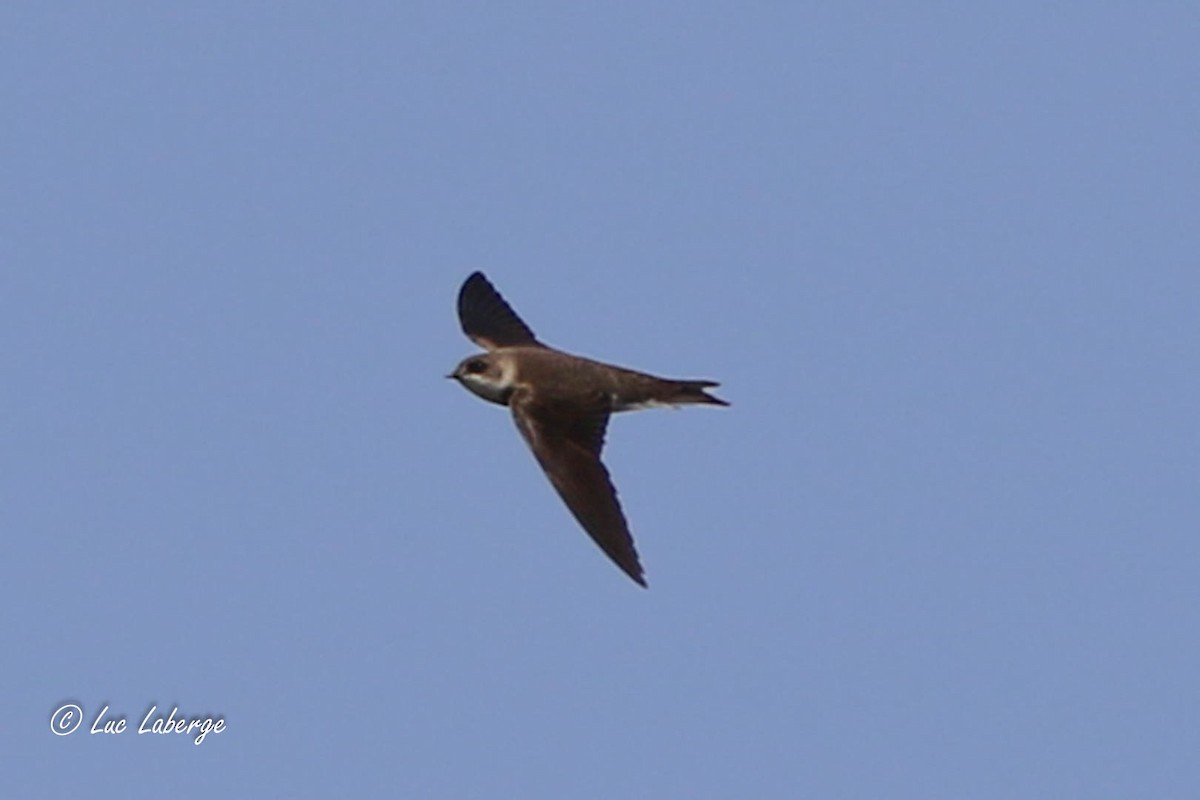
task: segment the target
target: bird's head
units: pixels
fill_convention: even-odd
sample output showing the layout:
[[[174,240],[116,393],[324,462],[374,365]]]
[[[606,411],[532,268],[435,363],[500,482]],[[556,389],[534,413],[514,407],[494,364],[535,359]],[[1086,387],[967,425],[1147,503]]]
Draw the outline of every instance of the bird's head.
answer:
[[[452,373],[446,376],[457,381],[470,391],[480,397],[491,402],[506,405],[515,387],[514,370],[510,360],[495,352],[471,356],[461,361]]]

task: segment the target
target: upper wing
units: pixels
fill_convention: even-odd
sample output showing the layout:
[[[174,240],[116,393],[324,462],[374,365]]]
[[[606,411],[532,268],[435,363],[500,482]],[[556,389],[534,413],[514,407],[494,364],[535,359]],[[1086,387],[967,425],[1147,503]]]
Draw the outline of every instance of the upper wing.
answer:
[[[538,401],[528,389],[521,388],[514,393],[509,403],[517,426],[549,479],[579,523],[608,556],[627,574],[643,587],[647,586],[634,544],[607,470],[600,460],[609,413],[610,400],[598,394],[593,408],[580,409],[577,405]]]
[[[522,345],[542,346],[528,326],[524,323],[482,273],[477,271],[467,278],[460,290],[458,298],[458,313],[464,333],[475,343],[488,350],[504,347]]]

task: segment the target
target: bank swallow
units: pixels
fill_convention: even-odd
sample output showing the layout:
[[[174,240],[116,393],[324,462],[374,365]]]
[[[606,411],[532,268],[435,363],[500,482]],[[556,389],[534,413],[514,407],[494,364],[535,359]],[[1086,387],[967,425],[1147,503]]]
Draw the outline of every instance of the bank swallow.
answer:
[[[458,295],[458,313],[464,334],[487,352],[464,358],[449,376],[480,398],[509,407],[516,425],[548,478],[578,522],[606,554],[639,585],[647,586],[629,528],[608,473],[600,458],[609,416],[615,412],[651,407],[702,404],[722,406],[730,405],[704,391],[719,384],[711,381],[665,379],[562,352],[541,343],[482,273],[476,271],[466,279]]]

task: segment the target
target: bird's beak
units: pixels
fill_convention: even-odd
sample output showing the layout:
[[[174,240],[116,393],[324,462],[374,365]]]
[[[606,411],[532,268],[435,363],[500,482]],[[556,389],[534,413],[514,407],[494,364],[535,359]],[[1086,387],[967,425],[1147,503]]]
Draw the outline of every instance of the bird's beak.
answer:
[[[452,373],[443,376],[447,379],[456,379],[456,374]]]

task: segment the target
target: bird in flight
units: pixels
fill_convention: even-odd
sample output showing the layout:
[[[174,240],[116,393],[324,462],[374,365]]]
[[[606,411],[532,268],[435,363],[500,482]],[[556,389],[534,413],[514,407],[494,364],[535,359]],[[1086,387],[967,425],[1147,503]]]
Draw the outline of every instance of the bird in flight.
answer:
[[[547,346],[539,340],[480,271],[467,277],[458,294],[458,314],[465,336],[487,351],[462,360],[449,376],[472,393],[488,401],[509,407],[516,425],[546,475],[580,525],[617,566],[642,587],[647,585],[635,546],[608,472],[600,458],[611,413],[652,407],[697,404],[729,406],[704,390],[719,385],[713,381],[666,379],[569,354]]]

